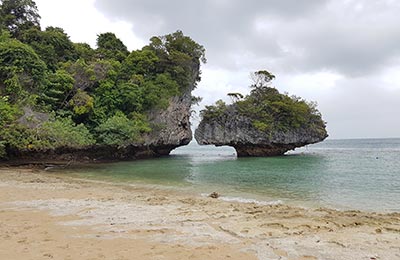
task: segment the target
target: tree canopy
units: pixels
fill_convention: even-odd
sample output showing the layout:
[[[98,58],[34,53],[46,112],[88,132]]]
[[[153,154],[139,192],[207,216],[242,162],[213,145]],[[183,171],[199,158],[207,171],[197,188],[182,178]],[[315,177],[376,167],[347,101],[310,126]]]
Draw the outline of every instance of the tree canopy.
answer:
[[[261,71],[252,72],[250,75],[250,77],[253,82],[253,83],[251,86],[251,88],[261,88],[268,87],[272,81],[274,78],[275,80],[275,75],[266,70],[259,70]]]
[[[127,48],[120,39],[118,39],[114,33],[109,32],[107,33],[103,33],[97,36],[97,53],[99,58],[104,59],[114,59],[120,61],[120,62],[124,60],[129,53]]]
[[[255,128],[262,132],[269,133],[275,131],[281,131],[285,132],[307,126],[314,126],[318,129],[326,123],[321,119],[321,115],[316,108],[316,103],[312,102],[308,102],[296,96],[289,96],[286,94],[281,94],[276,88],[272,87],[270,83],[276,77],[265,69],[251,74],[253,83],[250,87],[251,91],[249,95],[245,96],[239,93],[230,93],[228,94],[233,100],[231,107],[236,110],[239,114],[250,119]],[[205,110],[201,111],[201,115],[204,120],[213,120],[221,116],[227,111],[229,106],[219,99],[215,105],[207,106]]]

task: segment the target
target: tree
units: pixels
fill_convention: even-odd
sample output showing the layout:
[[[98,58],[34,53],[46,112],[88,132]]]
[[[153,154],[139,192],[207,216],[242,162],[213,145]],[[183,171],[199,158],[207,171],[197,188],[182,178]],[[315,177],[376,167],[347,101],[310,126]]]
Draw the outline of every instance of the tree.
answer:
[[[154,51],[148,50],[137,50],[139,51],[134,51],[130,53],[128,57],[126,58],[122,64],[120,76],[125,79],[129,80],[135,75],[141,75],[144,77],[152,77],[156,74],[157,70],[157,65],[160,59],[156,55]]]
[[[87,62],[92,61],[95,55],[95,52],[88,43],[73,43],[77,57],[86,61]]]
[[[43,102],[44,105],[48,105],[54,110],[61,108],[63,108],[65,104],[64,104],[67,99],[69,94],[73,88],[74,84],[74,80],[72,76],[64,70],[57,70],[56,72],[50,73],[47,77],[47,83],[45,87],[40,96],[39,100]]]
[[[253,82],[252,88],[261,88],[269,86],[272,80],[275,79],[275,75],[266,70],[259,70],[261,71],[257,71],[250,74],[250,77]]]
[[[47,27],[45,31],[41,31],[40,29],[36,28],[31,28],[21,33],[20,40],[25,43],[29,44],[46,64],[48,68],[55,72],[58,68],[58,63],[67,61],[72,60],[76,60],[77,53],[75,48],[68,35],[64,31],[63,29],[56,27]]]
[[[27,92],[31,93],[36,93],[38,89],[42,84],[45,76],[46,66],[30,46],[26,45],[15,39],[10,39],[0,43],[0,94],[10,96],[10,101],[13,102],[22,94]]]
[[[189,37],[184,35],[181,30],[164,36],[156,37],[152,37],[148,46],[144,47],[144,49],[148,49],[154,51],[160,60],[157,67],[164,72],[169,73],[174,80],[179,84],[181,91],[185,91],[189,85],[194,83],[194,86],[201,79],[199,70],[200,62],[206,63],[205,48],[194,41]]]
[[[179,30],[174,33],[170,34],[169,34],[163,37],[163,39],[165,43],[166,50],[170,53],[174,50],[179,52],[184,53],[191,57],[194,61],[199,61],[199,60],[204,63],[207,61],[205,55],[205,48],[194,41],[189,37],[184,35],[182,31]]]
[[[219,117],[225,113],[227,109],[227,107],[226,103],[222,100],[217,100],[214,105],[207,106],[206,104],[205,109],[201,110],[200,112],[200,116],[205,120],[211,120]]]
[[[40,16],[35,2],[31,0],[2,0],[0,3],[0,19],[2,27],[8,30],[14,37],[18,38],[20,32],[29,28],[33,27],[40,28]]]
[[[234,103],[244,98],[243,94],[239,93],[229,93],[227,94],[231,99],[233,103]]]
[[[57,27],[53,27],[49,26],[51,27],[47,27],[45,31],[44,30],[45,43],[52,46],[54,49],[59,62],[64,62],[70,60],[75,60],[76,58],[76,53],[75,48],[69,37],[64,31],[62,28]]]
[[[100,58],[105,59],[114,59],[121,62],[125,59],[129,52],[127,48],[120,39],[116,37],[117,36],[113,33],[107,32],[108,33],[103,33],[97,36],[97,51]]]

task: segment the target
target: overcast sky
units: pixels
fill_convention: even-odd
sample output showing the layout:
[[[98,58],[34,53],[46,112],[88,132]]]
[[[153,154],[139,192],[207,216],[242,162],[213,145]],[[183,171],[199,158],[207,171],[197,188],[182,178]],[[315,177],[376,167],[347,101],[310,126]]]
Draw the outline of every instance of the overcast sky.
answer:
[[[212,103],[218,99],[229,100],[225,93],[232,92],[248,93],[249,72],[264,69],[271,71],[277,77],[273,84],[276,88],[318,103],[318,107],[327,123],[331,138],[400,137],[400,1],[391,0],[246,0],[83,0],[56,1],[52,0],[36,0],[42,19],[42,26],[58,26],[64,28],[74,42],[86,42],[95,47],[96,34],[110,31],[115,33],[132,50],[140,48],[147,43],[151,36],[165,34],[180,30],[205,47],[208,63],[202,67],[202,80],[194,94],[204,98],[201,106]]]

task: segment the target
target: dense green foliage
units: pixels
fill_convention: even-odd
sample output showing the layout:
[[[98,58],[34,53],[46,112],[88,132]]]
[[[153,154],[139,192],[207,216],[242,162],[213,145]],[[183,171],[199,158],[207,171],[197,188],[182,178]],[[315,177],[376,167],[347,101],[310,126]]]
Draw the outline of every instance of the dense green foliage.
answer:
[[[206,106],[205,105],[205,109],[200,112],[200,116],[205,120],[211,120],[219,117],[223,115],[227,110],[227,104],[222,100],[218,100],[214,105]]]
[[[42,149],[62,147],[78,147],[90,145],[95,143],[93,136],[86,127],[82,124],[77,125],[73,122],[71,118],[61,118],[45,122],[38,128],[38,145],[42,145]]]
[[[179,31],[165,36],[152,37],[149,44],[140,50],[130,51],[116,35],[110,32],[98,34],[96,50],[86,43],[73,43],[63,29],[55,27],[40,28],[40,18],[35,2],[31,0],[0,0],[0,158],[6,156],[6,150],[42,150],[63,147],[83,147],[91,145],[107,145],[124,146],[140,142],[142,135],[153,130],[147,118],[148,111],[167,108],[170,98],[191,90],[200,79],[200,62],[205,62],[204,48]]]
[[[125,59],[129,53],[127,48],[120,39],[117,38],[115,34],[108,32],[110,33],[105,33],[98,35],[97,42],[97,47],[98,45],[97,52],[98,56],[103,59],[114,59],[120,61],[120,62],[125,60]]]
[[[252,74],[253,83],[251,93],[245,97],[238,93],[230,93],[229,96],[234,96],[235,101],[231,107],[241,115],[251,119],[253,127],[262,132],[281,131],[285,132],[289,130],[294,130],[303,127],[309,127],[324,128],[325,123],[321,120],[321,115],[316,108],[316,104],[312,102],[308,102],[298,97],[280,93],[277,89],[270,86],[270,82],[276,77],[267,71],[260,71]],[[228,110],[228,106],[221,100],[214,105],[208,106],[201,113],[204,120],[213,120],[223,115]]]
[[[26,97],[28,93],[37,93],[40,87],[43,83],[43,80],[45,76],[46,65],[39,57],[30,46],[26,45],[15,39],[11,39],[4,36],[0,44],[0,94],[4,96],[9,96],[11,101],[13,102]]]
[[[140,138],[140,134],[151,131],[151,128],[146,124],[144,120],[139,118],[138,120],[131,120],[122,113],[117,113],[112,117],[108,119],[97,127],[96,130],[99,138],[103,144],[110,145],[117,145],[121,146],[127,145],[130,143],[138,141]],[[141,117],[139,114],[137,116]]]
[[[40,26],[39,22],[40,16],[38,13],[37,7],[35,2],[31,0],[2,0],[0,3],[0,21],[1,23],[0,28],[7,30],[15,37],[19,36],[21,31],[25,30],[25,29],[34,27],[39,28]]]

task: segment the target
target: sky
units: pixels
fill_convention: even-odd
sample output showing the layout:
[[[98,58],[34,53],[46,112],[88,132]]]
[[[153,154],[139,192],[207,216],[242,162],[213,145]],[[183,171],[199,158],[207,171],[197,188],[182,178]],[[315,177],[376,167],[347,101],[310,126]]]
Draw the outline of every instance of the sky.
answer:
[[[97,34],[113,31],[131,50],[139,49],[145,45],[152,36],[168,34],[180,30],[205,47],[208,63],[202,66],[202,80],[193,94],[204,98],[197,110],[220,99],[230,102],[226,94],[232,92],[249,93],[250,71],[267,70],[277,76],[272,85],[277,89],[318,103],[318,108],[327,124],[328,133],[332,139],[351,138],[379,138],[400,137],[400,0],[246,0],[112,0],[71,0],[67,1],[45,0],[36,0],[40,15],[42,27],[51,26],[62,27],[74,42],[86,42],[95,47]],[[195,116],[193,123],[199,120]]]

